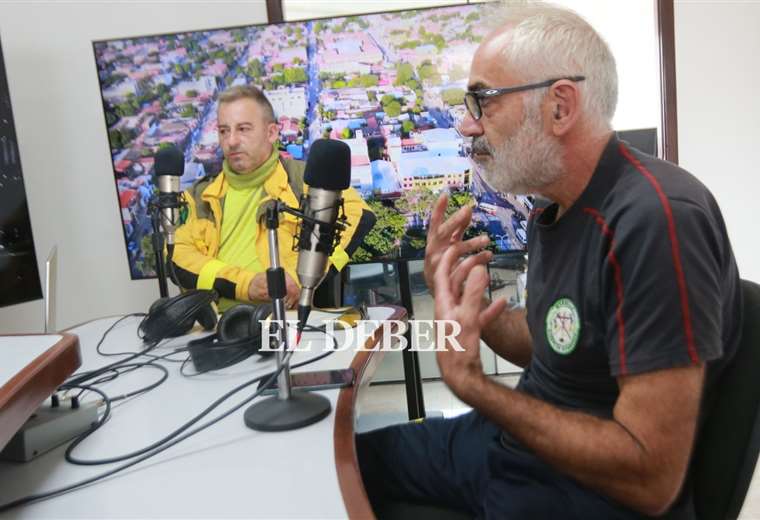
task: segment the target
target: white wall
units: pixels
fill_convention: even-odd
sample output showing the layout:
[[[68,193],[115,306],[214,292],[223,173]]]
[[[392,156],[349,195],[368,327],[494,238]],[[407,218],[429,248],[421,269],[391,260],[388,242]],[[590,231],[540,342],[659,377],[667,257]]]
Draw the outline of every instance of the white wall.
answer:
[[[265,0],[186,2],[166,1],[146,2],[104,2],[59,0],[44,2],[0,2],[0,39],[2,43],[40,272],[44,272],[43,261],[53,245],[58,244],[59,273],[57,326],[61,328],[99,316],[144,310],[159,295],[156,280],[131,281],[129,273],[91,40],[259,23],[266,22]],[[42,330],[42,301],[0,308],[0,334]]]
[[[760,13],[760,3],[724,0],[701,2],[675,0],[675,18],[679,163],[703,181],[716,197],[722,209],[742,277],[760,283],[760,236],[757,213],[760,179],[757,156],[760,145]]]

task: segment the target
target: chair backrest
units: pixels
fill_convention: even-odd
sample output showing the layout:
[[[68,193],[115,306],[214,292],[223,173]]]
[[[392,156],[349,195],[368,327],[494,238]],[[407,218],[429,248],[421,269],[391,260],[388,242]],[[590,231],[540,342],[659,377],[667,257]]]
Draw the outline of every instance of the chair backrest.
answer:
[[[717,384],[714,405],[706,416],[694,454],[691,470],[695,511],[699,520],[720,520],[738,517],[752,478],[760,449],[760,285],[742,279],[743,311],[742,337],[733,361],[728,365]]]

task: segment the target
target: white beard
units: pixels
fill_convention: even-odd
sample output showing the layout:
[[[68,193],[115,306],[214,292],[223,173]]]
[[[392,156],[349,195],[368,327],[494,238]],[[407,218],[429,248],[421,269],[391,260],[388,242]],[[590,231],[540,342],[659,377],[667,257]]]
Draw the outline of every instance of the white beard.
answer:
[[[553,183],[564,174],[562,162],[562,147],[556,139],[543,133],[539,108],[532,103],[526,102],[525,115],[522,123],[516,132],[499,146],[495,148],[490,145],[484,136],[473,138],[473,154],[479,150],[489,153],[478,160],[474,154],[473,160],[487,183],[498,192],[517,194],[540,194],[543,188]]]

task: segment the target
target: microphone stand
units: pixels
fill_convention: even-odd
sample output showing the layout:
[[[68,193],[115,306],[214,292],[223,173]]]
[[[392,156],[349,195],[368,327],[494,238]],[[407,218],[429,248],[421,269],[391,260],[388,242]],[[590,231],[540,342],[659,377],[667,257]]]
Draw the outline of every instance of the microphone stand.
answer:
[[[289,350],[284,298],[286,294],[285,272],[280,264],[277,231],[279,224],[279,212],[288,210],[278,201],[266,209],[266,222],[270,259],[270,266],[267,270],[268,293],[273,303],[278,348],[276,352],[277,369],[281,370],[277,378],[278,394],[251,405],[243,414],[246,426],[258,431],[285,431],[301,428],[317,422],[327,416],[331,410],[331,402],[322,395],[292,389],[288,362],[286,356]]]
[[[175,223],[161,212],[165,209],[180,211],[186,204],[182,199],[181,195],[172,193],[168,194],[159,192],[150,203],[150,210],[153,233],[152,240],[156,265],[156,272],[161,297],[168,297],[167,270],[167,265],[172,259],[174,248],[173,239],[166,245],[168,257],[164,258],[164,243],[169,242],[170,234],[174,232]],[[179,285],[178,281],[171,277],[175,284]]]
[[[163,251],[164,239],[161,229],[161,222],[160,207],[155,204],[151,204],[151,219],[153,232],[152,237],[152,243],[154,252],[156,267],[156,273],[159,285],[160,297],[164,298],[168,297],[168,288]]]

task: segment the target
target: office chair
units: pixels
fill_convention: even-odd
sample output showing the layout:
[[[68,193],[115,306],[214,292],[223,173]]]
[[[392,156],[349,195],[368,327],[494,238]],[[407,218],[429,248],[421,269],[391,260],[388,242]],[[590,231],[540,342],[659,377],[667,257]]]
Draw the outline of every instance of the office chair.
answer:
[[[707,414],[692,457],[691,477],[694,489],[694,505],[698,520],[737,519],[750,485],[760,450],[760,285],[746,280],[741,280],[744,309],[741,340],[734,359],[724,372],[717,384],[715,401]]]

